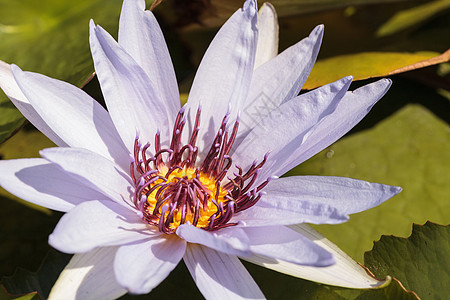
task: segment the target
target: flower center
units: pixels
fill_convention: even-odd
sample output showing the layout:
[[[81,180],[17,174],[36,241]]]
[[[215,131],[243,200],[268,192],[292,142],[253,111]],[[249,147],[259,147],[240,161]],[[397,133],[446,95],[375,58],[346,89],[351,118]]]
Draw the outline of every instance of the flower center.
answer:
[[[253,206],[261,197],[261,189],[266,186],[270,178],[252,189],[260,169],[264,164],[267,158],[267,153],[260,164],[255,163],[244,173],[240,167],[236,165],[237,170],[232,177],[226,175],[232,165],[232,158],[228,155],[236,138],[239,122],[236,120],[230,134],[228,126],[229,114],[225,115],[218,131],[206,156],[200,161],[198,157],[198,148],[195,146],[199,130],[201,110],[198,109],[195,122],[188,144],[182,145],[181,136],[185,123],[183,107],[178,114],[174,126],[170,147],[161,149],[159,132],[155,135],[154,154],[149,153],[150,143],[142,146],[137,135],[134,147],[134,158],[130,165],[130,173],[135,184],[134,204],[139,211],[142,218],[148,223],[158,227],[161,232],[168,234],[174,233],[179,225],[187,223],[206,230],[215,230],[237,224],[230,221],[234,214]]]

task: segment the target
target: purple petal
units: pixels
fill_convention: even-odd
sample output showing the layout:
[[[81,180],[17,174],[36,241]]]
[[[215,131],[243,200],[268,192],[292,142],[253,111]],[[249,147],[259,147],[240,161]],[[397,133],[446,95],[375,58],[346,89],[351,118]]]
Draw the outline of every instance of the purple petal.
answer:
[[[72,297],[75,299],[116,299],[128,292],[117,283],[113,270],[113,263],[118,247],[106,247],[96,249],[87,253],[79,254],[75,254],[68,264],[62,272],[53,287],[50,294],[49,299],[66,299]]]
[[[88,201],[77,206],[63,216],[52,233],[49,237],[49,244],[60,251],[67,253],[80,253],[87,252],[99,247],[119,245],[148,238],[161,234],[140,219],[135,211],[126,208],[112,201]]]
[[[201,244],[208,247],[231,255],[248,256],[250,253],[248,243],[248,239],[244,232],[239,228],[227,228],[212,232],[204,230],[188,224],[184,224],[179,226],[176,232],[178,236],[191,243]]]
[[[269,226],[267,227],[261,227],[243,228],[250,241],[250,248],[253,253],[257,255],[262,255],[266,257],[278,259],[291,263],[309,266],[322,267],[333,265],[335,262],[331,254],[302,235],[289,228],[282,226]]]
[[[401,187],[392,186],[349,178],[325,176],[291,176],[270,181],[264,190],[267,194],[262,197],[261,202],[262,205],[270,205],[270,203],[284,203],[285,207],[290,207],[295,210],[297,206],[296,202],[304,200],[316,204],[330,205],[332,207],[336,208],[339,212],[347,215],[364,211],[379,205],[397,194],[401,191]]]
[[[264,195],[254,206],[233,217],[229,222],[241,222],[243,226],[257,227],[262,226],[287,225],[302,223],[325,224],[337,224],[345,222],[349,219],[347,215],[341,212],[331,204],[315,203],[292,197],[291,201],[282,200],[278,200],[282,197],[273,197]]]
[[[94,61],[94,65],[109,112],[114,123],[125,145],[132,151],[137,130],[139,131],[144,142],[153,141],[158,128],[161,132],[161,137],[168,140],[169,132],[170,120],[166,105],[159,97],[154,85],[145,72],[129,54],[102,28],[94,25],[93,21],[90,22],[90,38],[91,50]],[[165,139],[161,141],[165,144]]]
[[[186,242],[175,236],[171,236],[161,235],[161,236],[147,240],[136,242],[120,247],[117,253],[114,263],[114,269],[118,282],[131,293],[136,294],[144,294],[149,292],[163,281],[177,265],[185,253],[186,246]]]
[[[199,149],[204,150],[204,144],[209,146],[223,118],[230,108],[232,117],[235,117],[240,108],[242,101],[247,95],[253,71],[257,40],[257,30],[256,26],[257,16],[256,0],[249,0],[244,3],[244,8],[235,12],[221,28],[210,45],[204,56],[196,74],[189,96],[187,105],[189,116],[188,120],[194,121],[197,110],[201,103],[202,113],[202,126],[198,135],[202,137],[198,142]]]
[[[228,255],[200,245],[192,244],[188,244],[184,257],[184,261],[187,267],[203,296],[207,299],[266,299],[251,276],[236,256]]]
[[[75,148],[49,148],[40,151],[41,156],[59,166],[70,175],[77,179],[83,184],[96,190],[102,193],[118,203],[122,204],[131,203],[132,187],[132,181],[129,175],[123,172],[111,161],[88,150]]]
[[[272,155],[271,158],[274,162],[270,175],[280,176],[327,147],[339,139],[358,123],[370,110],[373,106],[387,91],[392,83],[389,79],[381,79],[381,80],[364,86],[352,92],[347,92],[333,113],[325,118],[312,129],[307,139],[298,148],[292,148],[289,154],[283,153]]]
[[[18,85],[35,110],[53,131],[66,143],[71,147],[76,147],[88,149],[105,157],[110,158],[123,168],[127,168],[129,163],[127,151],[116,131],[107,111],[84,91],[68,83],[47,77],[40,74],[28,72],[24,72],[18,67],[12,64],[11,68]]]
[[[312,176],[293,176],[271,180],[264,189],[265,193],[253,207],[233,217],[232,222],[242,222],[247,226],[289,225],[302,223],[325,224],[338,224],[348,220],[348,215],[372,208],[382,203],[400,192],[402,188],[348,178],[338,177]]]
[[[0,185],[5,189],[15,195],[29,202],[55,210],[66,212],[84,201],[97,200],[107,200],[108,198],[102,194],[84,185],[57,166],[43,159],[37,158],[31,159],[24,159],[0,161]]]
[[[125,0],[121,12],[119,27],[118,42],[123,48],[142,68],[147,74],[159,96],[158,100],[166,104],[170,119],[175,117],[180,108],[180,100],[177,82],[171,58],[161,30],[152,12],[145,9],[145,0]],[[171,119],[171,123],[175,120]]]
[[[273,270],[293,276],[326,284],[351,288],[376,288],[389,283],[385,281],[380,281],[368,275],[366,271],[357,263],[336,246],[319,233],[306,224],[300,224],[289,227],[312,241],[332,254],[336,261],[336,264],[326,267],[320,267],[304,266],[283,261],[283,260],[265,257],[260,255],[255,255],[251,257],[243,258],[246,260]]]
[[[272,175],[278,175],[271,172],[274,164],[279,164],[283,157],[289,156],[295,149],[299,147],[307,137],[311,128],[326,116],[332,113],[347,90],[351,82],[352,77],[346,77],[340,80],[299,96],[285,103],[270,113],[256,126],[250,131],[241,143],[238,143],[233,158],[236,161],[245,169],[249,167],[257,157],[262,159],[267,152],[270,151],[269,158],[260,174],[262,180]]]
[[[68,146],[50,127],[41,117],[38,113],[29,102],[18,86],[10,68],[10,65],[0,60],[0,87],[17,108],[27,120],[28,120],[38,129],[57,145],[63,147]]]
[[[255,58],[255,63],[254,68],[257,68],[277,55],[278,51],[279,29],[277,16],[274,6],[268,2],[264,2],[258,12],[257,26],[258,28],[258,40],[256,53]]]
[[[241,114],[241,132],[245,127],[245,131],[250,129],[258,123],[273,110],[280,106],[284,102],[297,96],[311,71],[319,51],[323,34],[323,24],[315,28],[308,37],[287,49],[277,56],[255,70],[252,79],[249,93],[245,102],[245,106]]]

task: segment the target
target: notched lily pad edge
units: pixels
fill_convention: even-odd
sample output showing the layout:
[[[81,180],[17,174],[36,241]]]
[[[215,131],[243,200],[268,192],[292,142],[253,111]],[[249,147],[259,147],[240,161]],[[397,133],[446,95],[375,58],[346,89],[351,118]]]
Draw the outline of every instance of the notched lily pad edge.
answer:
[[[446,225],[433,222],[428,220],[423,224],[413,223],[412,225],[412,229],[411,233],[408,237],[404,237],[393,235],[383,235],[376,241],[374,241],[374,245],[376,242],[380,242],[382,237],[392,237],[401,239],[405,240],[409,240],[412,236],[413,235],[416,228],[424,226],[428,224],[432,224],[442,226],[450,226],[450,224],[446,224]],[[406,289],[401,282],[401,281],[396,278],[389,275],[387,275],[386,279],[386,283],[385,283],[374,289],[382,288],[386,287],[390,284],[392,280],[396,281],[403,290],[407,293],[412,295],[419,300],[421,300],[421,299],[417,294],[417,293],[411,290],[411,291]],[[358,264],[362,267],[363,267],[370,276],[378,280],[382,280],[378,278],[370,271],[370,269],[369,268],[359,263]],[[370,252],[373,251],[373,247],[371,250],[365,252],[365,254]]]
[[[367,267],[362,264],[358,262],[356,263],[363,268],[369,276],[379,281],[382,284],[372,287],[373,290],[385,288],[385,287],[389,286],[392,280],[392,277],[388,275],[383,279],[377,278]]]
[[[37,291],[24,294],[13,294],[9,293],[3,284],[0,284],[0,299],[3,300],[11,300],[15,299],[19,300],[24,299],[33,299],[38,300],[38,299],[42,300],[44,299]],[[30,298],[26,297],[29,296],[30,296]],[[6,297],[6,298],[3,297],[7,296]]]
[[[365,266],[358,262],[359,265],[365,270],[367,274],[375,279],[380,281],[384,281],[382,284],[371,289],[372,290],[377,290],[385,288],[386,288],[393,283],[391,282],[394,281],[402,288],[405,293],[413,295],[417,300],[421,300],[421,299],[414,291],[410,291],[406,289],[400,281],[396,278],[389,275],[387,275],[385,279],[381,279],[376,277],[370,270],[369,268]]]
[[[52,287],[59,276],[60,272],[64,269],[72,256],[72,255],[62,253],[54,249],[49,249],[47,253],[39,266],[34,272],[21,267],[17,267],[12,275],[8,276],[4,276],[0,278],[0,300],[9,300],[13,299],[24,300],[28,299],[39,300],[45,300],[49,295],[45,295],[51,291],[45,289],[45,282],[43,287],[42,285],[43,281],[38,280],[39,287],[33,286],[37,282],[33,282],[31,286],[21,287],[15,286],[18,288],[17,293],[10,293],[6,287],[4,280],[12,280],[14,283],[18,279],[24,279],[23,275],[26,273],[27,278],[32,277],[41,278],[45,276],[49,276],[56,275],[54,277],[50,282]],[[57,265],[57,269],[61,269],[55,273],[55,268],[48,268],[52,264]],[[32,291],[26,291],[29,287]],[[2,297],[6,294],[7,298]],[[23,271],[24,274],[18,274]],[[31,295],[35,296],[28,298]],[[56,259],[59,255],[58,261]],[[3,294],[1,289],[5,292]]]
[[[417,292],[407,290],[403,285],[397,278],[393,277],[392,279],[397,282],[402,289],[408,294],[410,294],[417,298],[418,300],[422,300],[421,299],[416,293]]]

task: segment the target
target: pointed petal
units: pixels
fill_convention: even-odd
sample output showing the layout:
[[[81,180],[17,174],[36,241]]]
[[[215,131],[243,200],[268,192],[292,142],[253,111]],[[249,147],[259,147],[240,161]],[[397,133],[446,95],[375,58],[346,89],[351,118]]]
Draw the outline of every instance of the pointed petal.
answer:
[[[176,232],[178,236],[190,243],[202,244],[203,245],[221,252],[233,255],[246,256],[250,255],[248,242],[248,238],[240,228],[225,228],[215,232],[207,231],[188,224],[184,224],[179,226]]]
[[[352,288],[374,288],[384,286],[387,281],[380,281],[368,275],[365,270],[335,245],[328,240],[322,235],[306,224],[292,225],[290,228],[295,230],[332,254],[337,264],[327,267],[319,267],[302,266],[275,259],[270,259],[259,256],[254,256],[250,258],[243,258],[246,260],[273,270],[293,276],[330,285]]]
[[[68,83],[47,77],[40,74],[28,72],[24,72],[16,66],[12,65],[11,70],[20,88],[34,108],[58,136],[62,138],[66,143],[72,147],[76,147],[88,149],[105,157],[110,158],[118,163],[122,168],[127,168],[129,161],[127,151],[120,139],[107,111],[84,91]]]
[[[256,158],[262,159],[266,153],[270,151],[270,155],[260,175],[264,179],[272,175],[278,175],[273,173],[265,174],[272,170],[272,166],[283,163],[283,159],[302,144],[307,137],[311,128],[326,116],[332,113],[344,95],[351,83],[352,77],[349,76],[305,94],[299,96],[285,103],[270,113],[257,125],[251,130],[240,144],[239,142],[232,159],[239,162],[240,166],[244,169],[248,168]],[[244,115],[242,115],[241,122],[244,122]]]
[[[125,0],[122,7],[119,28],[118,42],[123,48],[142,68],[147,74],[159,96],[160,101],[166,104],[170,118],[175,118],[180,108],[180,100],[177,82],[171,58],[161,30],[156,19],[151,11],[144,11],[145,7],[145,0]]]
[[[345,222],[349,219],[347,215],[341,212],[330,204],[317,203],[313,203],[306,200],[300,200],[296,197],[290,201],[284,199],[280,201],[280,197],[272,197],[272,195],[263,195],[259,201],[252,207],[244,212],[233,217],[229,222],[241,222],[246,227],[272,226],[277,225],[288,225],[300,223],[325,224],[337,224]]]
[[[233,256],[222,253],[201,245],[192,244],[188,244],[184,258],[184,262],[201,292],[206,299],[266,299],[251,276],[236,256]]]
[[[283,226],[269,226],[265,227],[242,228],[247,235],[250,241],[250,248],[253,254],[262,255],[271,258],[280,259],[284,261],[296,264],[320,267],[333,265],[335,262],[331,254],[305,237],[293,230]]]
[[[82,254],[75,254],[58,278],[51,291],[49,296],[49,300],[59,300],[63,299],[68,300],[83,299],[88,300],[105,299],[115,299],[125,294],[126,290],[119,285],[115,278],[113,270],[113,261],[118,247],[106,247],[96,249],[90,252]]]
[[[87,252],[99,247],[119,245],[148,238],[160,234],[139,218],[137,213],[111,201],[88,201],[77,206],[63,216],[49,237],[49,244],[60,251],[67,253],[82,253]]]
[[[10,68],[10,65],[0,60],[0,89],[2,89],[8,97],[22,114],[29,121],[38,129],[57,145],[63,147],[68,145],[50,128],[50,127],[41,117],[38,113],[29,102],[18,86]]]
[[[127,289],[130,293],[137,294],[144,294],[149,292],[163,281],[177,265],[185,253],[186,246],[186,242],[174,236],[161,235],[161,236],[151,239],[133,243],[120,247],[117,253],[114,263],[114,270],[118,282]]]
[[[102,193],[120,204],[131,203],[131,199],[133,191],[131,189],[132,185],[132,181],[129,175],[121,171],[114,163],[107,159],[88,150],[73,148],[49,148],[40,151],[41,156],[59,166],[65,171],[76,178],[83,184]]]
[[[325,224],[338,224],[348,220],[348,215],[366,210],[379,205],[400,192],[402,188],[348,178],[320,176],[292,176],[271,180],[264,189],[264,193],[258,202],[250,209],[233,217],[231,222],[242,222],[247,226],[288,225],[302,223]]]
[[[285,102],[297,96],[311,71],[318,54],[323,35],[323,25],[318,25],[311,33],[309,37],[290,47],[274,58],[262,65],[254,71],[249,91],[245,105],[241,114],[241,132],[244,128],[247,130],[260,122],[265,116]]]
[[[254,67],[255,69],[264,63],[275,57],[278,53],[279,28],[278,23],[277,16],[274,6],[268,2],[264,2],[258,12],[258,18],[257,22],[258,32],[258,40],[256,53],[255,58],[255,63]]]
[[[339,139],[357,124],[370,110],[376,102],[384,96],[391,84],[391,80],[387,79],[381,79],[379,81],[366,85],[351,92],[347,92],[333,113],[325,118],[312,129],[307,139],[297,148],[292,150],[289,156],[285,155],[281,158],[272,156],[272,159],[278,160],[272,171],[272,175],[280,176],[327,147]]]
[[[145,72],[136,62],[103,28],[94,25],[93,21],[90,22],[90,44],[95,68],[108,109],[112,119],[124,143],[132,153],[133,144],[138,130],[143,141],[153,141],[158,128],[160,129],[162,138],[167,138],[169,135],[168,129],[169,117],[165,103],[161,101],[150,80]]]
[[[341,177],[321,176],[291,176],[270,181],[264,190],[267,194],[258,202],[264,205],[269,205],[272,203],[283,203],[282,206],[294,209],[298,206],[297,202],[304,200],[310,203],[328,205],[335,208],[341,213],[346,215],[360,212],[377,206],[402,191],[400,187],[386,185],[348,178]]]
[[[66,212],[82,202],[92,200],[107,200],[108,198],[100,193],[90,188],[85,186],[62,170],[58,166],[40,158],[35,158],[31,159],[23,159],[0,161],[0,185],[9,192],[29,202],[55,210]]]
[[[246,98],[253,70],[257,41],[257,30],[256,26],[257,16],[256,0],[247,0],[243,8],[235,12],[221,28],[211,43],[202,60],[195,77],[186,106],[189,114],[188,120],[194,122],[198,107],[201,103],[202,113],[202,125],[198,136],[202,137],[198,142],[199,149],[205,149],[204,145],[209,145],[218,129],[223,118],[230,108],[233,119],[239,110],[242,100]]]

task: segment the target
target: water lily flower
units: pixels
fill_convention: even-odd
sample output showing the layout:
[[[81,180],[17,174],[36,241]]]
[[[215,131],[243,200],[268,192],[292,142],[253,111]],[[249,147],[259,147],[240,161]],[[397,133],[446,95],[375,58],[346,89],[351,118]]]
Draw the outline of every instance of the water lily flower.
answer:
[[[401,188],[348,178],[309,176],[279,177],[337,140],[361,120],[389,88],[391,81],[384,79],[348,92],[352,77],[347,77],[304,94],[298,95],[316,59],[323,33],[323,26],[316,27],[308,37],[277,55],[277,23],[274,8],[266,3],[258,14],[256,0],[247,0],[242,9],[237,10],[218,32],[204,56],[196,75],[185,106],[181,107],[174,70],[162,33],[152,12],[145,11],[145,0],[124,0],[117,43],[101,26],[90,23],[90,44],[95,68],[107,106],[107,111],[82,90],[70,84],[38,74],[22,71],[19,67],[1,62],[0,68],[0,86],[27,119],[60,147],[41,150],[41,158],[0,161],[0,185],[12,193],[30,202],[65,213],[49,238],[50,245],[63,252],[75,254],[53,288],[50,299],[113,299],[126,293],[145,294],[161,283],[182,259],[205,298],[241,298],[262,299],[264,295],[238,258],[288,274],[329,284],[366,289],[383,284],[369,276],[339,249],[305,224],[338,224],[348,220],[349,215],[377,206],[399,192]]]

